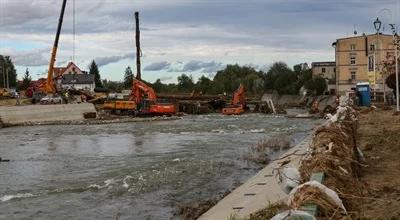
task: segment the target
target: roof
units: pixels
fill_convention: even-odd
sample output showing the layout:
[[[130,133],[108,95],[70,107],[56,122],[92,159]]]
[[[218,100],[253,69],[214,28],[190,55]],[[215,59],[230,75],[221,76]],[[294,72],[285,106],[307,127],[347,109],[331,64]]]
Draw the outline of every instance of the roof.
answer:
[[[64,74],[62,77],[62,84],[93,84],[95,81],[95,75],[91,74]]]
[[[362,38],[370,36],[375,36],[378,34],[374,33],[376,34],[372,34],[364,35],[366,34],[354,36],[342,38],[339,38],[335,41],[344,40],[356,38]],[[394,36],[392,35],[386,34],[380,33],[379,32],[379,36],[392,37]]]
[[[312,67],[317,66],[336,66],[336,62],[330,61],[326,61],[324,62],[312,62]]]
[[[64,67],[54,67],[53,72],[54,72],[54,76],[58,76],[63,74],[62,73],[68,68]]]
[[[64,74],[65,72],[66,71],[67,71],[69,67],[73,65],[75,67],[82,72],[83,72],[77,65],[72,62],[69,62],[67,66],[65,67],[54,67],[53,72],[53,76],[56,77],[57,77]]]

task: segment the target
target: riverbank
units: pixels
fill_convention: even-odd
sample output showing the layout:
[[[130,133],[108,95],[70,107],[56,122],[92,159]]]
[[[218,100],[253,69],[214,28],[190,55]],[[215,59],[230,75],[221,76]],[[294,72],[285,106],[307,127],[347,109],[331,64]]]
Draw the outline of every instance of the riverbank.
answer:
[[[282,165],[286,161],[291,161],[286,166],[299,168],[302,156],[306,153],[311,143],[313,132],[309,132],[311,133],[303,139],[300,143],[286,152],[278,159],[273,161],[251,178],[233,191],[220,201],[213,207],[202,215],[198,220],[228,219],[233,216],[238,219],[243,219],[253,213],[264,208],[269,204],[279,202],[287,198],[288,196],[276,179],[276,168]]]
[[[346,140],[341,138],[335,139],[337,135],[341,134],[326,128],[319,131],[311,144],[313,158],[302,158],[308,147],[296,146],[285,155],[290,155],[290,159],[282,156],[289,161],[288,165],[283,161],[271,163],[256,175],[223,199],[215,206],[200,217],[201,220],[208,219],[250,219],[264,219],[258,210],[264,210],[269,213],[273,209],[274,215],[286,209],[296,209],[300,206],[288,206],[284,204],[287,200],[287,194],[283,192],[277,179],[272,175],[282,162],[287,166],[299,168],[303,179],[304,172],[324,171],[325,177],[323,184],[336,192],[346,208],[344,213],[334,212],[327,215],[349,219],[398,219],[400,215],[400,162],[398,158],[400,154],[400,116],[392,110],[384,110],[371,108],[359,110],[358,123],[352,124],[358,128],[353,134],[356,139]],[[346,152],[346,146],[360,148],[361,155],[348,150],[348,154],[358,159],[341,158],[344,161],[332,159],[335,154]],[[337,177],[336,169],[331,170],[327,167],[330,163],[339,165],[343,173]],[[346,130],[347,119],[344,119],[343,124],[336,127]],[[326,143],[330,148],[325,151],[318,151],[319,147],[323,150]],[[339,153],[340,143],[347,141]],[[324,213],[328,213],[326,207],[320,207]],[[345,167],[347,159],[352,163]],[[320,202],[321,197],[317,197],[315,201]],[[308,176],[303,182],[309,180]],[[343,136],[347,136],[351,133],[347,133]],[[334,151],[335,146],[339,147]],[[302,156],[292,156],[298,154]],[[325,134],[320,132],[324,130]]]
[[[169,120],[176,120],[182,118],[177,116],[166,117],[162,116],[152,117],[140,117],[120,116],[116,116],[100,113],[102,112],[97,112],[93,104],[87,103],[83,103],[81,104],[46,105],[38,105],[6,106],[0,106],[0,127],[26,126],[47,125],[86,125],[109,124],[119,123],[138,122]]]
[[[105,119],[100,118],[98,119],[90,119],[76,120],[58,121],[54,121],[32,122],[25,122],[13,124],[3,124],[3,127],[27,126],[52,125],[94,125],[109,124],[122,123],[139,122],[143,122],[162,121],[177,120],[182,119],[182,117],[174,116],[158,116],[154,117],[124,117]]]
[[[400,162],[399,158],[400,154],[400,115],[394,115],[394,110],[383,110],[377,109],[370,111],[361,111],[359,116],[358,145],[362,150],[368,166],[362,167],[360,180],[364,185],[364,195],[361,197],[353,197],[352,202],[354,207],[359,207],[353,211],[358,213],[361,219],[400,219]]]

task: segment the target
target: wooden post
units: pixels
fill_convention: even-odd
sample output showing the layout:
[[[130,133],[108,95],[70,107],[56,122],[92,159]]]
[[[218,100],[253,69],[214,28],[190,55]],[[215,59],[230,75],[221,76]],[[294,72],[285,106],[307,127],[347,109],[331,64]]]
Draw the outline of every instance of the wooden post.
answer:
[[[139,12],[135,12],[136,30],[136,56],[137,68],[137,72],[136,79],[141,80],[141,63],[140,59],[141,55],[140,42],[140,36],[139,19]]]

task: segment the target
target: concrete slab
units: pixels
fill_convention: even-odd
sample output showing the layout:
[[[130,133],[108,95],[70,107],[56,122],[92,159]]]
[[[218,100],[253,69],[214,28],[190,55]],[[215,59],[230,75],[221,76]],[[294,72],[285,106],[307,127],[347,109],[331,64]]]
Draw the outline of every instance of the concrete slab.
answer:
[[[84,120],[83,113],[90,112],[96,112],[93,104],[87,103],[80,104],[71,104],[49,105],[32,105],[10,106],[4,106],[0,107],[0,120],[6,125],[17,125],[27,123],[36,123],[54,121],[65,121]]]
[[[234,214],[241,218],[248,216],[252,213],[264,208],[270,203],[278,202],[287,198],[287,194],[282,190],[273,172],[274,168],[279,167],[278,163],[279,161],[274,161],[263,169],[253,177],[232,192],[220,201],[212,208],[202,215],[198,220],[225,220]],[[301,156],[297,155],[290,155],[293,154],[302,154],[306,153],[312,138],[312,133],[304,139],[304,140],[284,154],[282,157],[287,156],[291,159],[289,166],[293,166],[298,168],[300,164]]]

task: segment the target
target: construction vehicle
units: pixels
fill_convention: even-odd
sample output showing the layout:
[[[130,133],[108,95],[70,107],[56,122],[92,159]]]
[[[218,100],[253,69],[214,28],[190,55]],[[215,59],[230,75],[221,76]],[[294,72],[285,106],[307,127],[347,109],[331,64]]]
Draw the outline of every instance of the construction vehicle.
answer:
[[[104,110],[113,114],[122,115],[136,115],[137,113],[137,106],[135,102],[136,101],[130,101],[123,100],[119,101],[105,101],[103,107]]]
[[[166,102],[162,102],[158,101],[155,91],[149,86],[143,82],[137,79],[134,79],[130,99],[135,101],[137,103],[139,112],[140,114],[149,115],[172,115],[176,113],[176,108],[174,104]]]
[[[10,98],[11,96],[11,94],[9,90],[5,88],[0,88],[0,98]]]
[[[107,112],[109,112],[113,114],[122,115],[172,115],[176,113],[176,109],[174,104],[161,102],[158,100],[154,89],[149,86],[145,83],[137,79],[133,79],[133,83],[130,96],[128,100],[109,100],[104,102],[103,109]]]
[[[130,98],[129,100],[134,100],[138,107],[138,113],[146,115],[172,115],[176,113],[176,109],[174,104],[170,103],[164,103],[159,101],[153,88],[149,86],[141,80],[141,63],[140,59],[141,55],[140,42],[139,14],[140,12],[135,12],[136,30],[135,41],[136,39],[136,62],[137,70],[136,79],[133,79],[133,83]]]
[[[133,81],[131,92],[129,96],[128,100],[113,100],[105,101],[103,108],[105,110],[115,114],[129,114],[154,115],[172,115],[176,113],[176,109],[174,104],[168,103],[163,103],[157,100],[157,97],[154,89],[149,86],[145,83],[141,81],[141,64],[140,59],[141,55],[140,42],[139,14],[139,13],[135,11],[136,29],[136,37],[135,35],[136,43],[136,60],[137,72],[136,77]]]
[[[63,0],[59,19],[58,24],[57,30],[54,43],[51,54],[48,71],[47,78],[44,82],[37,86],[33,92],[32,97],[32,102],[35,103],[39,101],[42,104],[62,104],[62,99],[58,93],[55,83],[53,79],[54,66],[56,59],[57,49],[62,26],[65,9],[67,0]]]
[[[222,109],[222,113],[226,115],[239,115],[245,112],[246,105],[245,88],[241,83],[239,87],[234,93],[232,99],[232,103],[229,105]]]

